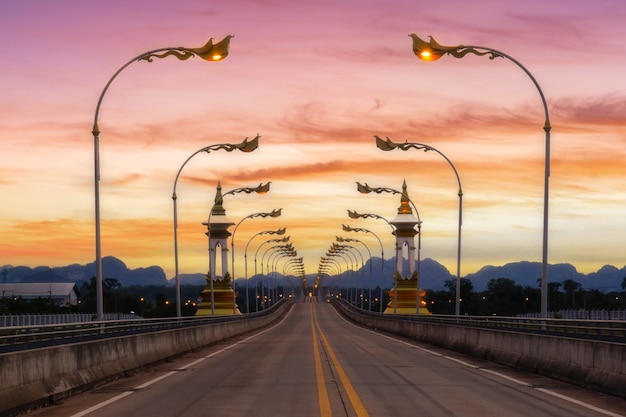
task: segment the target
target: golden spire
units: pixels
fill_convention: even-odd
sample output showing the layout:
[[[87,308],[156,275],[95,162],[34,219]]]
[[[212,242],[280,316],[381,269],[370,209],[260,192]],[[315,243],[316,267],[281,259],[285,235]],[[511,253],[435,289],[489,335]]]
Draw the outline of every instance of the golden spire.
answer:
[[[221,182],[218,180],[216,196],[215,195],[214,205],[212,210],[211,215],[215,216],[216,215],[225,215],[225,210],[222,204],[223,203],[222,192]]]
[[[410,204],[410,199],[408,195],[406,181],[405,179],[403,182],[401,200],[401,204],[399,208],[398,206],[398,214],[413,214],[412,211]]]

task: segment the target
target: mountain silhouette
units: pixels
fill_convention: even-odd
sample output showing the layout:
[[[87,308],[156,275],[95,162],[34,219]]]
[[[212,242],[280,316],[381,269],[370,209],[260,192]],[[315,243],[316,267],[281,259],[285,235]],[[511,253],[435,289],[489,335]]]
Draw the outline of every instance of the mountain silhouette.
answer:
[[[96,266],[94,262],[84,265],[74,264],[62,267],[53,267],[41,266],[33,268],[22,266],[13,267],[8,264],[0,268],[0,282],[76,282],[79,287],[96,275]],[[139,285],[143,286],[152,285],[169,285],[162,267],[152,266],[145,268],[129,269],[124,262],[112,256],[107,256],[102,259],[103,278],[115,278],[124,286]]]
[[[96,267],[94,262],[84,265],[76,264],[60,267],[39,266],[34,268],[23,266],[15,266],[7,265],[0,267],[0,283],[19,282],[76,282],[79,287],[96,275]],[[611,265],[605,265],[597,271],[587,274],[578,272],[572,264],[563,264],[548,265],[548,281],[559,283],[570,280],[580,283],[582,288],[612,291],[619,291],[626,273],[626,265],[620,269]],[[468,274],[462,278],[471,280],[475,291],[484,291],[490,279],[505,278],[510,279],[522,286],[538,287],[542,266],[540,262],[519,261],[499,266],[486,265],[474,273]],[[159,266],[131,269],[121,260],[111,255],[102,258],[103,278],[115,278],[124,286],[175,285],[174,277],[167,279],[164,270]],[[446,289],[445,284],[446,280],[455,280],[456,276],[436,260],[427,258],[420,260],[420,288],[438,291]],[[356,273],[358,286],[368,287],[370,283],[370,269],[372,273],[371,287],[380,286],[381,258],[373,257]],[[383,277],[382,286],[389,289],[393,284],[392,278],[396,265],[395,259],[385,259],[382,268]],[[194,274],[180,274],[181,285],[205,285],[206,272]],[[261,276],[250,276],[248,284],[252,287],[260,280]],[[317,273],[306,274],[308,283],[313,286]],[[239,275],[236,280],[237,285],[245,286],[245,279]],[[279,272],[276,276],[280,286],[285,278]]]

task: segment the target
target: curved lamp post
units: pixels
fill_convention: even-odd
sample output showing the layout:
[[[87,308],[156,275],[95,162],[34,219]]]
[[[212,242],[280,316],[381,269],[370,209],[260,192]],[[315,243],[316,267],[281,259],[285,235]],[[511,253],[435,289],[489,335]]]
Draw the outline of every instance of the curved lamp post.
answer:
[[[249,187],[243,187],[230,190],[222,194],[221,191],[221,182],[218,180],[218,194],[217,194],[213,205],[209,213],[207,222],[202,224],[207,225],[207,235],[210,240],[210,225],[211,217],[215,208],[223,204],[223,197],[230,195],[243,193],[248,194],[254,193],[263,195],[269,192],[271,182],[264,183],[260,183],[259,186],[253,188]],[[215,312],[214,307],[213,276],[209,278],[210,286],[212,316]],[[234,275],[233,278],[233,291],[235,290],[234,281]]]
[[[109,87],[119,74],[127,67],[134,62],[144,60],[148,62],[152,62],[154,58],[164,58],[171,55],[181,60],[186,60],[196,56],[209,61],[220,61],[227,57],[229,52],[228,50],[230,41],[233,35],[229,35],[215,45],[212,38],[203,46],[199,48],[173,47],[169,47],[157,49],[145,52],[133,58],[118,69],[108,81],[100,95],[95,112],[92,133],[94,141],[94,180],[95,202],[95,238],[96,260],[96,279],[97,319],[102,321],[104,317],[103,306],[102,269],[101,240],[100,211],[100,193],[99,189],[100,173],[99,138],[100,131],[98,124],[98,117],[103,99]]]
[[[345,248],[345,252],[350,254],[355,257],[355,291],[354,290],[355,305],[358,305],[358,298],[360,298],[361,304],[361,309],[363,309],[363,291],[361,291],[360,295],[361,296],[357,297],[358,281],[358,271],[356,271],[356,267],[358,267],[358,259],[355,254],[356,253],[358,254],[361,260],[361,266],[360,270],[362,271],[362,276],[364,276],[364,258],[360,250],[354,246],[350,245],[339,245],[334,243],[332,248],[336,247],[341,248]],[[361,287],[364,288],[364,279],[361,279],[362,283]]]
[[[502,52],[489,47],[470,45],[445,46],[438,44],[432,36],[429,37],[429,42],[424,41],[414,34],[409,34],[413,42],[413,51],[417,57],[425,61],[434,61],[440,58],[444,55],[450,55],[456,58],[462,58],[469,53],[481,56],[488,55],[490,59],[493,59],[501,57],[509,60],[518,66],[530,79],[538,91],[542,104],[545,115],[545,120],[543,128],[545,134],[544,189],[543,222],[542,267],[541,288],[541,317],[547,318],[548,306],[547,276],[548,254],[548,211],[549,189],[550,161],[550,132],[551,128],[547,103],[542,90],[535,78],[526,67],[512,57]]]
[[[261,258],[261,273],[262,277],[264,276],[263,263],[266,254],[273,251],[286,253],[295,251],[292,243],[288,243],[284,245],[276,245],[272,246],[266,250],[263,254]],[[272,296],[271,295],[271,287],[270,264],[269,260],[275,253],[270,253],[268,257],[267,267],[268,277],[268,295]],[[288,236],[286,239],[288,240]],[[262,296],[264,297],[264,293]]]
[[[257,258],[259,251],[265,244],[270,243],[284,243],[289,242],[291,236],[287,236],[280,239],[270,239],[265,241],[260,244],[255,253],[254,262],[254,273],[257,277]],[[258,286],[259,285],[255,284],[255,298],[256,302],[255,307],[255,312],[258,311],[258,299],[259,301],[258,292]],[[264,289],[263,270],[261,273],[261,298],[265,297],[264,296]],[[264,251],[263,256],[266,255]],[[262,268],[262,263],[261,266]]]
[[[304,275],[303,257],[291,259],[283,265],[283,294],[278,294],[278,298],[284,298],[284,294],[286,293],[285,278],[293,287],[293,283],[289,276],[286,275],[289,273],[300,273],[300,275]]]
[[[365,248],[368,253],[369,257],[370,268],[369,277],[369,283],[368,288],[369,286],[368,299],[368,310],[371,311],[371,301],[372,281],[373,277],[372,266],[372,257],[371,252],[368,247],[365,243],[358,239],[344,238],[336,235],[336,241],[341,243],[346,242],[356,242],[362,244]],[[360,307],[363,308],[363,305]]]
[[[235,314],[236,308],[236,294],[234,290],[235,288],[235,266],[234,243],[235,233],[242,222],[247,219],[260,217],[264,218],[269,217],[275,218],[280,216],[282,213],[282,207],[281,209],[275,210],[275,209],[270,212],[260,212],[251,214],[246,216],[239,221],[235,227],[232,234],[231,239],[231,273],[233,277],[233,314]],[[248,301],[247,278],[246,281],[246,313],[248,308]]]
[[[331,259],[334,258],[342,258],[346,265],[346,273],[345,277],[346,287],[345,285],[346,291],[346,299],[349,303],[350,297],[349,293],[350,293],[348,285],[349,277],[349,271],[353,268],[349,265],[352,264],[352,258],[348,257],[344,250],[335,249],[335,250],[331,249],[326,253],[326,257]],[[338,289],[341,295],[341,288]],[[340,277],[338,274],[338,282]]]
[[[362,228],[352,228],[351,226],[342,224],[343,231],[350,232],[360,232],[369,233],[373,235],[378,241],[380,245],[381,249],[381,265],[380,288],[380,311],[382,314],[383,308],[383,288],[384,266],[384,248],[381,239],[377,235],[377,234],[370,230]]]
[[[246,298],[247,308],[249,308],[249,289],[248,278],[247,255],[247,251],[250,244],[255,237],[265,235],[284,235],[286,231],[286,228],[282,228],[274,231],[273,230],[263,231],[257,233],[250,238],[247,243],[244,252],[244,260],[246,288]]]
[[[291,251],[280,251],[274,252],[278,255],[272,260],[272,268],[274,280],[274,295],[272,299],[275,304],[278,300],[278,263],[282,258],[295,257],[298,255],[296,250]],[[269,259],[275,254],[271,254],[268,258],[268,267],[269,265]]]
[[[355,246],[349,245],[338,245],[335,243],[334,245],[345,248],[345,253],[350,255],[354,257],[354,287],[353,296],[355,305],[358,305],[358,299],[357,295],[358,287],[358,259],[355,253],[358,254],[361,260],[361,265],[362,277],[364,274],[364,259],[361,252]],[[361,281],[364,282],[364,279]],[[363,307],[361,304],[361,308]]]
[[[388,138],[385,140],[377,136],[375,136],[377,147],[384,151],[390,151],[396,149],[406,151],[412,148],[417,150],[432,151],[436,152],[446,160],[454,172],[458,185],[459,208],[458,225],[457,258],[457,270],[455,295],[456,299],[455,304],[455,315],[460,315],[460,286],[461,278],[460,274],[461,262],[461,238],[463,195],[462,187],[460,177],[454,165],[448,157],[434,147],[420,143],[411,143],[407,142],[403,143],[394,143]]]
[[[177,216],[177,201],[176,186],[181,173],[186,164],[196,155],[202,152],[208,153],[219,150],[224,150],[227,152],[231,152],[237,150],[247,153],[251,152],[258,148],[258,144],[260,136],[258,134],[255,138],[249,141],[247,137],[241,144],[220,144],[210,145],[200,149],[195,152],[186,159],[179,169],[175,178],[172,195],[173,205],[174,241],[175,263],[176,303],[177,301],[177,317],[181,317],[180,281],[179,272],[178,243],[177,232],[178,223]]]
[[[391,228],[392,230],[392,235],[395,231],[395,226],[392,224],[385,218],[379,215],[371,213],[359,213],[355,211],[352,211],[348,209],[348,214],[349,218],[354,219],[365,218],[372,218],[382,220],[386,222]],[[371,287],[370,289],[369,297],[370,299],[369,309],[371,312]]]
[[[297,262],[291,262],[284,266],[284,272],[283,274],[291,285],[291,288],[289,298],[297,296],[295,294],[297,286],[291,278],[292,276],[296,279],[300,278],[300,291],[303,293],[304,288],[306,280],[305,270],[304,266],[302,262],[302,258],[298,258]]]
[[[336,280],[336,286],[337,292],[341,293],[340,292],[339,282],[338,278],[341,273],[341,265],[337,259],[330,257],[325,256],[320,258],[320,262],[318,272],[323,272],[327,274],[331,280],[334,275],[337,279]]]
[[[359,213],[355,211],[348,210],[347,209],[349,218],[353,219],[364,218],[372,218],[382,220],[386,222],[391,228],[392,230],[392,234],[395,230],[395,226],[392,224],[385,218],[379,215],[371,213]]]
[[[357,260],[356,259],[355,255],[349,250],[348,245],[340,245],[333,243],[328,251],[327,250],[326,256],[336,256],[341,257],[347,262],[349,259],[349,267],[346,263],[346,275],[345,279],[346,285],[346,299],[349,303],[352,298],[350,290],[352,283],[350,276],[350,271],[356,272],[355,264],[353,264],[353,260]],[[355,278],[355,274],[353,273],[351,278]],[[356,279],[354,279],[354,283],[356,286]]]

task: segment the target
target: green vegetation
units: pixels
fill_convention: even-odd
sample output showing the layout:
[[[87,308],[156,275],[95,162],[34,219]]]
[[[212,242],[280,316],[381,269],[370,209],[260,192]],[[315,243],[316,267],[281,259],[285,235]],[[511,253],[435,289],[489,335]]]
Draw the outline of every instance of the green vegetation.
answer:
[[[167,286],[142,286],[136,285],[124,287],[115,278],[104,278],[103,284],[104,313],[136,314],[145,317],[176,317],[176,296],[175,287]],[[42,314],[65,313],[96,313],[96,303],[95,277],[88,283],[83,283],[79,288],[80,297],[78,305],[58,305],[43,297],[32,300],[26,300],[19,297],[10,297],[0,298],[0,314]],[[182,304],[181,313],[185,316],[192,315],[196,312],[195,302],[203,286],[181,286],[181,294]]]
[[[517,285],[513,280],[505,278],[498,278],[489,280],[486,291],[474,292],[472,283],[468,280],[461,280],[461,314],[476,315],[487,315],[514,316],[519,314],[536,313],[540,311],[541,294],[539,286],[535,287]],[[626,309],[626,276],[621,285],[623,291],[616,291],[604,292],[597,289],[584,289],[577,281],[567,280],[560,283],[548,283],[549,310],[553,311],[566,310],[619,310]],[[454,314],[455,305],[454,301],[456,285],[456,280],[447,280],[445,284],[447,290],[437,291],[427,290],[425,299],[430,312],[434,314]]]
[[[487,315],[510,316],[540,312],[540,287],[534,287],[517,285],[512,279],[498,278],[489,280],[486,291],[475,292],[471,280],[461,280],[461,314],[486,316]],[[145,317],[176,317],[176,287],[159,285],[145,286],[135,285],[124,287],[115,278],[105,278],[103,284],[104,312],[109,313],[135,314]],[[561,283],[549,283],[549,311],[568,310],[626,310],[626,276],[621,286],[623,291],[614,291],[604,292],[597,289],[583,289],[579,283],[573,280],[566,280]],[[59,306],[44,297],[32,300],[9,297],[0,298],[0,314],[92,313],[96,311],[95,290],[95,277],[88,283],[83,283],[79,289],[81,302],[73,306]],[[427,290],[425,298],[429,311],[434,314],[454,314],[455,279],[445,281],[446,290],[437,291]],[[182,316],[195,315],[197,298],[205,286],[197,285],[181,285]],[[237,286],[238,295],[237,304],[242,312],[259,310],[271,304],[255,306],[255,288],[249,288],[250,302],[249,309],[245,305],[245,288]],[[380,293],[380,288],[371,289],[373,297],[372,310],[379,311],[380,305],[377,297]],[[387,294],[389,289],[384,289],[383,306],[389,302]],[[342,292],[342,297],[349,297],[345,287]],[[279,286],[276,293],[282,294],[283,288]],[[259,286],[256,293],[262,292]],[[367,307],[367,300],[363,304]]]

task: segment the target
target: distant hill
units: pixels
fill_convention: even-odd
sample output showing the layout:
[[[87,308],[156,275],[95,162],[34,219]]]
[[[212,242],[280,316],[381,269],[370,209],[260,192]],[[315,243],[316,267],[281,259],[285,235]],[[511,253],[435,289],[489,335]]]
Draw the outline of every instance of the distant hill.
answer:
[[[626,274],[626,266],[621,269],[608,265],[602,267],[599,271],[588,274],[584,274],[577,271],[575,267],[570,264],[555,264],[548,266],[547,270],[548,282],[552,282],[561,283],[567,280],[572,280],[580,283],[584,289],[615,290],[620,291],[622,282]],[[474,290],[479,291],[485,290],[487,284],[490,279],[507,278],[515,281],[518,285],[534,287],[539,286],[538,280],[541,276],[542,263],[538,262],[521,261],[507,264],[500,266],[486,266],[481,268],[477,273],[469,274],[464,278],[471,279],[474,286]]]
[[[62,267],[53,267],[39,266],[34,268],[8,265],[0,267],[0,282],[76,282],[79,287],[96,275],[95,262],[84,265],[74,264]],[[622,291],[621,285],[626,273],[626,266],[620,269],[614,266],[606,265],[596,272],[585,274],[579,272],[570,264],[555,264],[548,266],[548,281],[560,283],[569,279],[579,282],[586,289],[595,289],[611,291]],[[520,261],[498,266],[487,265],[474,273],[468,274],[464,278],[471,280],[475,291],[484,291],[490,279],[507,278],[515,281],[518,285],[536,287],[541,276],[541,263],[537,262]],[[123,286],[139,285],[143,286],[154,285],[175,285],[174,276],[168,280],[162,268],[158,266],[152,266],[145,268],[129,269],[124,262],[112,256],[102,258],[103,270],[103,278],[117,278]],[[453,280],[457,277],[450,273],[443,265],[432,259],[428,258],[420,260],[421,289],[445,290],[445,280]],[[180,274],[181,285],[202,285],[206,284],[205,273]],[[383,270],[383,286],[387,288],[392,286],[392,276],[395,269],[395,259],[385,259]],[[373,257],[371,261],[372,287],[380,286],[381,259]],[[359,280],[365,277],[364,287],[369,286],[370,260],[364,266],[364,274],[358,273]],[[307,275],[307,280],[311,286],[316,277],[315,273]],[[250,276],[249,285],[253,285],[259,277]],[[237,285],[245,285],[244,279],[238,278]],[[279,282],[283,279],[279,273]]]
[[[67,266],[54,268],[43,266],[32,268],[24,266],[13,267],[8,264],[0,268],[0,279],[8,282],[76,282],[79,287],[83,282],[87,282],[96,275],[96,266],[95,262],[85,265],[74,264]],[[117,278],[123,286],[140,285],[144,286],[151,285],[168,285],[165,273],[161,267],[153,266],[146,268],[129,269],[122,261],[112,256],[102,258],[103,278]]]

